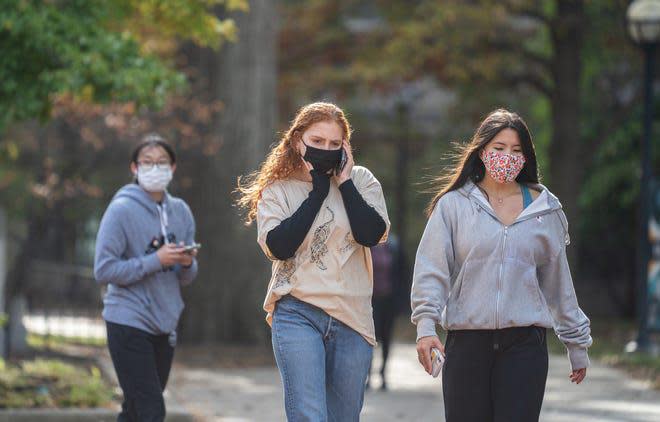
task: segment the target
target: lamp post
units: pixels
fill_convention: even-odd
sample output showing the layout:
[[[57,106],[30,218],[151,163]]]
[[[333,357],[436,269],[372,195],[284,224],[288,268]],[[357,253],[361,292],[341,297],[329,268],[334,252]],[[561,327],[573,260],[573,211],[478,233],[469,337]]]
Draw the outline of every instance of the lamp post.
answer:
[[[629,6],[627,12],[627,25],[630,36],[635,43],[642,48],[645,56],[644,102],[643,132],[640,151],[641,165],[640,214],[638,232],[638,302],[639,326],[636,349],[640,351],[648,351],[650,346],[648,326],[648,292],[647,283],[650,248],[648,236],[648,226],[650,211],[651,159],[651,140],[653,109],[653,81],[655,53],[660,39],[660,0],[635,0]]]

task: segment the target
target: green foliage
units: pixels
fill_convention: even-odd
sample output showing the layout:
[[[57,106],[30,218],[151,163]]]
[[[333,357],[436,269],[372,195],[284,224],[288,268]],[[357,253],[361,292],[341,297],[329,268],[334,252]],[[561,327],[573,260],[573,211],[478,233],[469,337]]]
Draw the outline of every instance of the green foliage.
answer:
[[[30,347],[37,350],[60,349],[58,348],[74,345],[78,345],[99,347],[103,347],[108,343],[105,337],[100,338],[90,337],[70,337],[49,335],[49,336],[28,333],[26,341]]]
[[[0,59],[0,134],[11,123],[36,118],[49,119],[53,103],[59,96],[69,94],[84,102],[99,103],[132,101],[139,105],[162,108],[167,95],[185,86],[185,77],[165,61],[149,50],[152,45],[181,38],[217,48],[222,41],[236,39],[236,27],[231,19],[219,20],[212,11],[213,6],[222,5],[228,10],[247,10],[246,0],[203,0],[191,1],[123,0],[110,2],[101,0],[18,0],[4,1],[0,11],[0,48],[3,53]]]
[[[132,32],[142,31],[144,27],[159,31],[157,36],[167,38],[180,38],[189,39],[197,44],[217,48],[225,41],[235,41],[237,37],[237,29],[233,20],[229,19],[220,20],[210,12],[214,7],[222,6],[228,11],[238,11],[249,12],[248,0],[170,0],[166,1],[158,0],[119,0],[114,3],[113,10],[121,12],[116,14],[115,21],[130,15],[131,23],[127,26],[132,27]]]
[[[105,406],[112,401],[113,389],[104,381],[98,368],[94,367],[90,368],[79,367],[57,360],[36,359],[32,361],[24,361],[18,366],[4,364],[0,371],[0,408],[62,407],[94,407]]]

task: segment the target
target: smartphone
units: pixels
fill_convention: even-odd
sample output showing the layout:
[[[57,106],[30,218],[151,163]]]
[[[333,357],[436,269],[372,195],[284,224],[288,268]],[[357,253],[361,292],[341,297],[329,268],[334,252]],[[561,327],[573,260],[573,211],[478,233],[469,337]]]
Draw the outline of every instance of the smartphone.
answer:
[[[184,246],[183,251],[185,253],[190,253],[194,250],[198,250],[200,249],[202,245],[198,243],[195,243],[190,245]]]
[[[347,155],[346,151],[344,147],[342,147],[341,150],[341,157],[339,162],[336,168],[335,169],[335,174],[338,175],[341,173],[346,165],[347,161]]]
[[[436,348],[432,348],[431,351],[432,367],[432,371],[431,375],[435,378],[439,377],[445,359],[441,352]]]

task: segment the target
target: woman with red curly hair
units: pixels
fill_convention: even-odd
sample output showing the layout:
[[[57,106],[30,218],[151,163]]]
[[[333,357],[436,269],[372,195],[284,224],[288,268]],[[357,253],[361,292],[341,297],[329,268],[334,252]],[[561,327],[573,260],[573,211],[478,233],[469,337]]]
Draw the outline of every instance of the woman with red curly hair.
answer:
[[[247,210],[247,223],[257,220],[259,246],[273,262],[272,273],[264,305],[272,332],[273,349],[282,380],[287,418],[293,421],[358,421],[363,401],[365,383],[375,341],[371,303],[372,287],[372,269],[370,247],[386,240],[390,225],[380,184],[368,169],[354,165],[350,142],[351,128],[342,110],[330,103],[314,103],[301,108],[291,125],[257,172],[245,184],[239,181],[240,205]]]

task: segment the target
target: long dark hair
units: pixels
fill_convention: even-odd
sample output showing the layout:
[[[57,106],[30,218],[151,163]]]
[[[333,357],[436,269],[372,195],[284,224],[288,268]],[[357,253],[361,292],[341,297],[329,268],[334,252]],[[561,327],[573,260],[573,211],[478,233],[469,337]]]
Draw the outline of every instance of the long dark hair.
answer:
[[[516,113],[503,109],[497,109],[489,114],[481,123],[469,143],[458,146],[456,165],[447,172],[433,179],[434,187],[430,190],[435,194],[427,209],[427,214],[430,215],[438,201],[444,194],[460,188],[469,180],[476,184],[484,178],[485,172],[485,167],[479,155],[480,151],[501,131],[508,128],[514,130],[518,135],[525,160],[524,167],[516,178],[517,183],[539,183],[539,177],[535,150],[531,134],[524,120]]]

